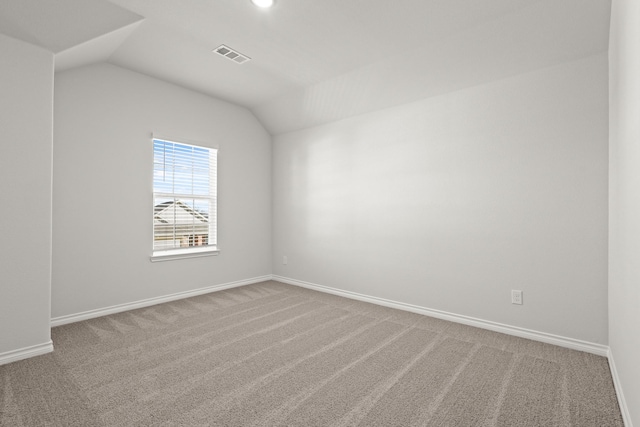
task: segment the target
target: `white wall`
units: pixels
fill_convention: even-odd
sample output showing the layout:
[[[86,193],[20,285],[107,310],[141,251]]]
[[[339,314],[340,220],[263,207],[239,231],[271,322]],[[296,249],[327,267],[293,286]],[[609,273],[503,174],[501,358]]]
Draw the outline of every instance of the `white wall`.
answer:
[[[607,344],[607,92],[607,56],[602,54],[492,83],[304,130],[275,136],[273,158],[274,274],[298,280],[600,344]],[[510,289],[524,290],[524,306],[510,305]],[[282,255],[288,256],[288,265],[282,265]]]
[[[612,6],[610,49],[610,146],[609,277],[609,326],[610,348],[619,379],[619,394],[623,395],[633,424],[640,425],[640,207],[640,55],[640,2],[628,0],[614,0]]]
[[[0,34],[0,137],[2,153],[0,157],[0,199],[2,204],[0,226],[0,235],[2,239],[0,246],[0,354],[50,343],[49,317],[50,313],[51,225],[51,179],[53,88],[53,55],[45,50]]]
[[[139,74],[106,63],[56,74],[55,94],[52,316],[57,317],[271,274],[271,220],[270,183],[271,169],[271,138],[248,110]],[[219,146],[219,181],[218,226],[220,256],[151,263],[149,259],[152,240],[152,132],[168,137],[181,138]]]

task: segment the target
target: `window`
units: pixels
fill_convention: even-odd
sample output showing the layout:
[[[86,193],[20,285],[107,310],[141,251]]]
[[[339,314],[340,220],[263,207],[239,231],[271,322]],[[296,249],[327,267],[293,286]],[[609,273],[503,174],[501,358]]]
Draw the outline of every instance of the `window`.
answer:
[[[173,259],[191,256],[200,256],[217,254],[216,192],[217,188],[217,149],[203,147],[162,139],[153,138],[154,165],[153,170],[153,260]]]

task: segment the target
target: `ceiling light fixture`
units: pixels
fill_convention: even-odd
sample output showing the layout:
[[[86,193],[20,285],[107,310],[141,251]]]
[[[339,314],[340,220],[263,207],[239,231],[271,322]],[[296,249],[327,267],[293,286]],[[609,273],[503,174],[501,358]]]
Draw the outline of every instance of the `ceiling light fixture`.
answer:
[[[268,8],[274,5],[274,0],[251,0],[252,3],[257,6],[263,8]]]

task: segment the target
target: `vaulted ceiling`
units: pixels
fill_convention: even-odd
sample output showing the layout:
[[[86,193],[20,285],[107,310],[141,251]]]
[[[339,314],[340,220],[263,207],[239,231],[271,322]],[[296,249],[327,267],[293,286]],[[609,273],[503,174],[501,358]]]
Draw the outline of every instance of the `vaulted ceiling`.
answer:
[[[96,62],[107,62],[250,108],[272,134],[282,133],[416,100],[607,51],[611,0],[278,0],[272,9],[258,9],[248,0],[1,0],[0,5],[0,32],[47,49],[55,54],[56,72]],[[239,65],[211,51],[223,43],[252,59]]]

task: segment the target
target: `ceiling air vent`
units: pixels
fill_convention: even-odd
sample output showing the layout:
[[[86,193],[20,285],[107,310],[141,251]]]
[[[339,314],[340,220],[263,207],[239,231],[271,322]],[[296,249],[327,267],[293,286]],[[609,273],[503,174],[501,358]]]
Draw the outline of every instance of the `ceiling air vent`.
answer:
[[[244,63],[252,59],[224,45],[221,45],[215,49],[214,48],[214,52],[227,58],[228,59],[240,64]]]

